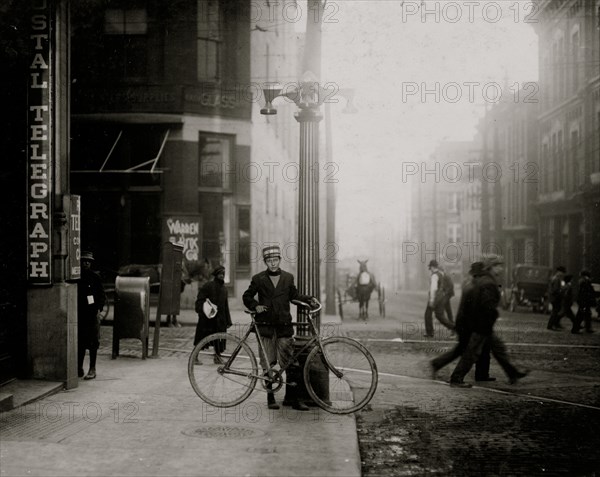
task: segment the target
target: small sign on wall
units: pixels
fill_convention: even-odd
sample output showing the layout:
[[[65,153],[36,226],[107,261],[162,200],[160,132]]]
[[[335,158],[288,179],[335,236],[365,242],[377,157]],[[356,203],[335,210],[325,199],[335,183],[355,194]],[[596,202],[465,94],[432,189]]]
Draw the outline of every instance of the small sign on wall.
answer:
[[[163,222],[163,239],[164,241],[179,245],[183,248],[183,257],[185,262],[195,262],[199,261],[202,255],[202,219],[201,215],[196,214],[194,215],[165,215]]]
[[[67,280],[76,280],[80,279],[81,273],[80,261],[81,249],[80,221],[81,217],[81,198],[77,195],[72,195],[65,198],[67,205],[66,210],[68,218],[68,246],[67,269]]]

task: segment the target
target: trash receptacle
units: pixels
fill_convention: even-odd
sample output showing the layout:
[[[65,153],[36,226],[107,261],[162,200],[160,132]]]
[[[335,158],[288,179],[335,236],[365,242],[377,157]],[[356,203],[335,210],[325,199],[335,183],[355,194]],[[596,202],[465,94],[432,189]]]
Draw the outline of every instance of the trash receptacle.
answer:
[[[112,359],[115,359],[119,354],[119,339],[125,339],[132,338],[141,340],[142,346],[142,359],[146,359],[148,352],[150,282],[150,277],[117,277],[115,284],[115,296],[113,330]]]
[[[284,400],[284,402],[289,404],[297,400],[304,402],[308,405],[316,405],[308,393],[303,378],[303,372],[307,357],[314,347],[314,345],[305,349],[298,357],[299,366],[290,366],[288,369],[288,379],[297,382],[295,386],[287,385]],[[329,381],[328,370],[323,362],[322,366],[316,366],[311,369],[309,373],[309,378],[313,388],[318,397],[327,400],[329,399],[329,390],[328,385]],[[307,345],[311,338],[308,336],[300,336],[296,335],[294,341],[294,352],[297,352]]]

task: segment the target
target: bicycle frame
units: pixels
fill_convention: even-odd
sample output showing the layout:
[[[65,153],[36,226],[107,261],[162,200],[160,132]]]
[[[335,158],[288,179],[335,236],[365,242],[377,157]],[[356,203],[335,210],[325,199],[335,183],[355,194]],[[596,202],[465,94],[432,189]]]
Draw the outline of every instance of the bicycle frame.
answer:
[[[313,337],[298,350],[294,352],[290,361],[286,366],[280,369],[279,374],[288,369],[305,350],[311,347],[316,343],[319,348],[327,366],[339,379],[344,375],[333,366],[327,357],[322,346],[322,339],[311,315],[310,311],[307,315]],[[248,377],[254,377],[262,381],[273,383],[274,379],[271,376],[273,369],[270,365],[266,371],[266,376],[262,375],[256,376],[252,374],[242,373],[230,368],[231,363],[234,361],[241,348],[241,344],[238,345],[224,364],[219,369],[220,374],[230,374]],[[252,332],[256,333],[259,350],[259,360],[261,352],[263,357],[266,357],[265,347],[258,329],[258,325],[263,323],[255,322],[255,312],[250,312],[251,318],[251,323],[244,335],[241,339],[240,343],[245,343]],[[296,326],[304,323],[291,323]]]

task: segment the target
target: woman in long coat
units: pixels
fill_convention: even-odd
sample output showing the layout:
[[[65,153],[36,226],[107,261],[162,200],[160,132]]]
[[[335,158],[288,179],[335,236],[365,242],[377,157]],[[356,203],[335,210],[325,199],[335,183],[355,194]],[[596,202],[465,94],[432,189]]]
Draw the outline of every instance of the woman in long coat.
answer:
[[[232,324],[231,318],[228,305],[228,294],[227,289],[224,283],[225,269],[223,266],[218,266],[212,273],[214,279],[205,283],[199,290],[195,304],[195,310],[198,314],[198,321],[194,341],[194,346],[207,336],[214,333],[221,332],[225,332]],[[217,314],[212,318],[208,318],[204,312],[203,305],[207,298],[217,307]],[[224,351],[224,340],[220,340],[212,343],[215,350],[215,362],[220,361],[218,354]]]

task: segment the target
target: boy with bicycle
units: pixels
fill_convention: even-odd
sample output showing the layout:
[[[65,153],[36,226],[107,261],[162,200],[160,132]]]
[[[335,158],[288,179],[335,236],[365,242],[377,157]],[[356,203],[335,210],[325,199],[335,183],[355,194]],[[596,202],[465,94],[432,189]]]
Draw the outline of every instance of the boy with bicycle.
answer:
[[[262,369],[266,371],[270,366],[278,363],[283,368],[289,363],[293,355],[294,332],[290,310],[290,301],[295,300],[305,301],[313,306],[318,306],[316,299],[312,297],[299,294],[294,282],[293,275],[280,269],[281,255],[279,246],[274,245],[263,248],[263,259],[268,269],[253,276],[249,286],[243,296],[243,303],[250,310],[256,312],[256,320],[259,324],[258,329],[265,348],[265,356],[259,352]],[[292,365],[286,371],[288,383],[292,382],[301,383],[300,371],[297,366]],[[267,392],[267,402],[269,409],[280,409],[272,392]],[[310,409],[295,396],[292,405],[293,409],[303,411]],[[267,388],[272,389],[270,383]]]

